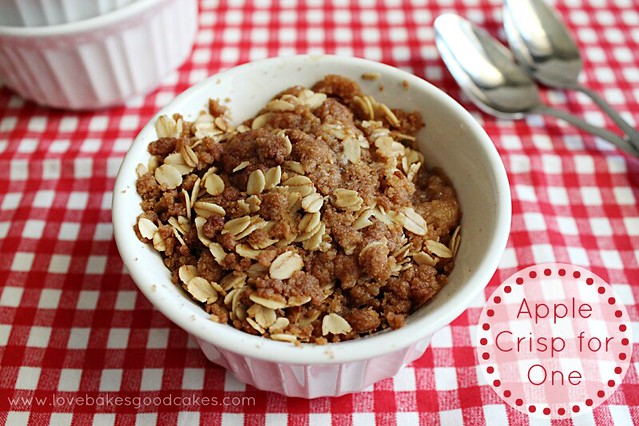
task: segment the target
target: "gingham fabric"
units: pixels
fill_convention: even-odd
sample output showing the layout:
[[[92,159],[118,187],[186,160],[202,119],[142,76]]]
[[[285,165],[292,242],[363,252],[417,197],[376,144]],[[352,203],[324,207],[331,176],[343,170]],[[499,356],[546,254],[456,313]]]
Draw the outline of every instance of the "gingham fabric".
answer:
[[[454,12],[473,20],[503,40],[500,0],[295,1],[291,0],[232,1],[202,1],[199,31],[191,57],[152,93],[129,101],[125,106],[93,112],[63,112],[27,103],[2,86],[0,95],[0,420],[7,425],[36,424],[192,424],[279,424],[312,425],[328,423],[366,425],[376,424],[513,425],[543,424],[505,405],[487,384],[479,368],[474,346],[475,326],[486,296],[515,271],[532,264],[556,261],[584,266],[610,283],[627,308],[637,336],[639,285],[639,161],[602,141],[554,119],[535,116],[517,122],[493,119],[469,104],[440,60],[434,43],[433,20],[442,12]],[[403,68],[437,85],[466,106],[491,136],[508,171],[513,197],[513,226],[505,255],[485,292],[453,323],[436,334],[427,352],[392,379],[385,380],[358,394],[312,400],[293,399],[249,388],[206,360],[192,339],[149,305],[124,269],[113,240],[110,212],[111,191],[120,162],[140,128],[178,93],[218,71],[255,59],[279,55],[326,52],[368,58]],[[639,0],[556,0],[557,5],[575,35],[584,57],[583,82],[600,92],[626,119],[639,124]],[[639,380],[636,355],[622,385],[604,405],[563,424],[639,425]],[[614,125],[585,96],[559,91],[546,91],[543,96],[551,103],[615,131]]]

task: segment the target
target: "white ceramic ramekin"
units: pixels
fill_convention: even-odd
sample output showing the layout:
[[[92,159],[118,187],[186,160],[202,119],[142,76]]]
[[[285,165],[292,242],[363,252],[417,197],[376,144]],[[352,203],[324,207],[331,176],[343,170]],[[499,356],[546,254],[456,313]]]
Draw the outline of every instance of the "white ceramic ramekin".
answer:
[[[197,28],[197,0],[138,0],[112,12],[82,21],[60,25],[41,27],[0,27],[0,80],[23,97],[41,104],[66,109],[94,109],[120,104],[133,95],[145,93],[158,85],[163,77],[176,68],[184,61],[190,52]]]
[[[430,166],[442,166],[456,187],[463,212],[461,246],[449,283],[425,306],[409,317],[405,327],[358,340],[325,345],[294,345],[253,336],[210,320],[205,312],[172,283],[159,255],[150,246],[139,242],[133,230],[137,215],[141,212],[140,198],[135,189],[136,164],[148,162],[147,144],[157,138],[154,128],[156,116],[139,134],[123,162],[114,187],[113,220],[116,242],[126,266],[137,285],[156,308],[197,339],[207,358],[231,371],[237,378],[255,387],[292,396],[311,398],[359,391],[379,380],[395,375],[402,366],[421,356],[434,333],[457,317],[483,289],[495,271],[506,244],[510,228],[511,207],[508,181],[502,162],[490,139],[469,113],[445,93],[423,80],[396,68],[362,59],[330,56],[296,56],[263,60],[234,68],[212,77],[184,92],[158,114],[170,114],[179,112],[193,119],[206,105],[209,98],[230,99],[229,106],[235,121],[239,122],[253,115],[276,93],[294,84],[311,85],[327,74],[341,74],[358,81],[366,91],[391,107],[420,111],[427,126],[419,134],[420,147]],[[360,80],[361,73],[380,73],[379,81]]]
[[[13,0],[0,0],[0,26],[39,26],[56,25],[83,20],[110,12],[137,0]]]

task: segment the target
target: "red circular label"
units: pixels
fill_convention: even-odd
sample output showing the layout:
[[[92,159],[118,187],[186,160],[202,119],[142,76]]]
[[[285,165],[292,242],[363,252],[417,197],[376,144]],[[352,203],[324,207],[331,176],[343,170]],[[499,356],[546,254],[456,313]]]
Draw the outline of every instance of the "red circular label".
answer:
[[[626,309],[605,281],[588,270],[574,265],[550,263],[533,266],[518,272],[506,280],[489,298],[478,321],[477,348],[480,367],[490,385],[505,402],[522,412],[533,416],[557,419],[573,417],[600,405],[616,390],[625,375],[629,365],[632,349],[630,322]]]

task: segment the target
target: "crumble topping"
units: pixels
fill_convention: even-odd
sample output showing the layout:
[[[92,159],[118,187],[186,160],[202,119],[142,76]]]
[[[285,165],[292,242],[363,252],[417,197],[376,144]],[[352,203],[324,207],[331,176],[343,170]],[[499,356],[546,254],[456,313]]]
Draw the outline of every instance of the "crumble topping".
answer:
[[[228,110],[215,100],[191,123],[178,114],[160,117],[156,123],[157,140],[149,143],[150,161],[137,167],[137,190],[142,198],[142,211],[134,229],[140,240],[152,245],[162,256],[174,283],[180,286],[210,314],[211,319],[250,333],[285,342],[327,343],[353,339],[388,328],[400,328],[408,315],[430,300],[446,284],[460,241],[460,210],[454,189],[442,171],[425,169],[423,156],[416,148],[415,134],[424,126],[419,113],[393,109],[363,93],[357,83],[341,76],[329,75],[309,89],[295,86],[275,96],[256,116],[234,127]]]

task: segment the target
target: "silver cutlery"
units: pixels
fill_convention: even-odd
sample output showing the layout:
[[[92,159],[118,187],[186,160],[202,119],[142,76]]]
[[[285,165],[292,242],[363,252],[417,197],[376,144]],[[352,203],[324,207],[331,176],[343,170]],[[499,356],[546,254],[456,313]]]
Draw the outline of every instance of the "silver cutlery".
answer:
[[[555,88],[576,90],[587,95],[614,121],[623,132],[627,134],[631,143],[639,150],[639,132],[626,121],[601,97],[593,90],[578,83],[578,79],[582,69],[582,61],[578,47],[558,12],[544,0],[505,0],[503,11],[504,28],[509,45],[517,60],[536,80],[549,87]]]
[[[541,102],[536,82],[515,62],[515,58],[507,48],[485,31],[458,15],[448,13],[439,16],[434,23],[437,47],[445,63],[453,76],[462,89],[479,108],[488,113],[503,118],[520,119],[529,114],[543,114],[559,118],[612,143],[628,153],[639,157],[639,150],[635,149],[631,144],[614,133],[589,123],[564,111],[549,106]]]

